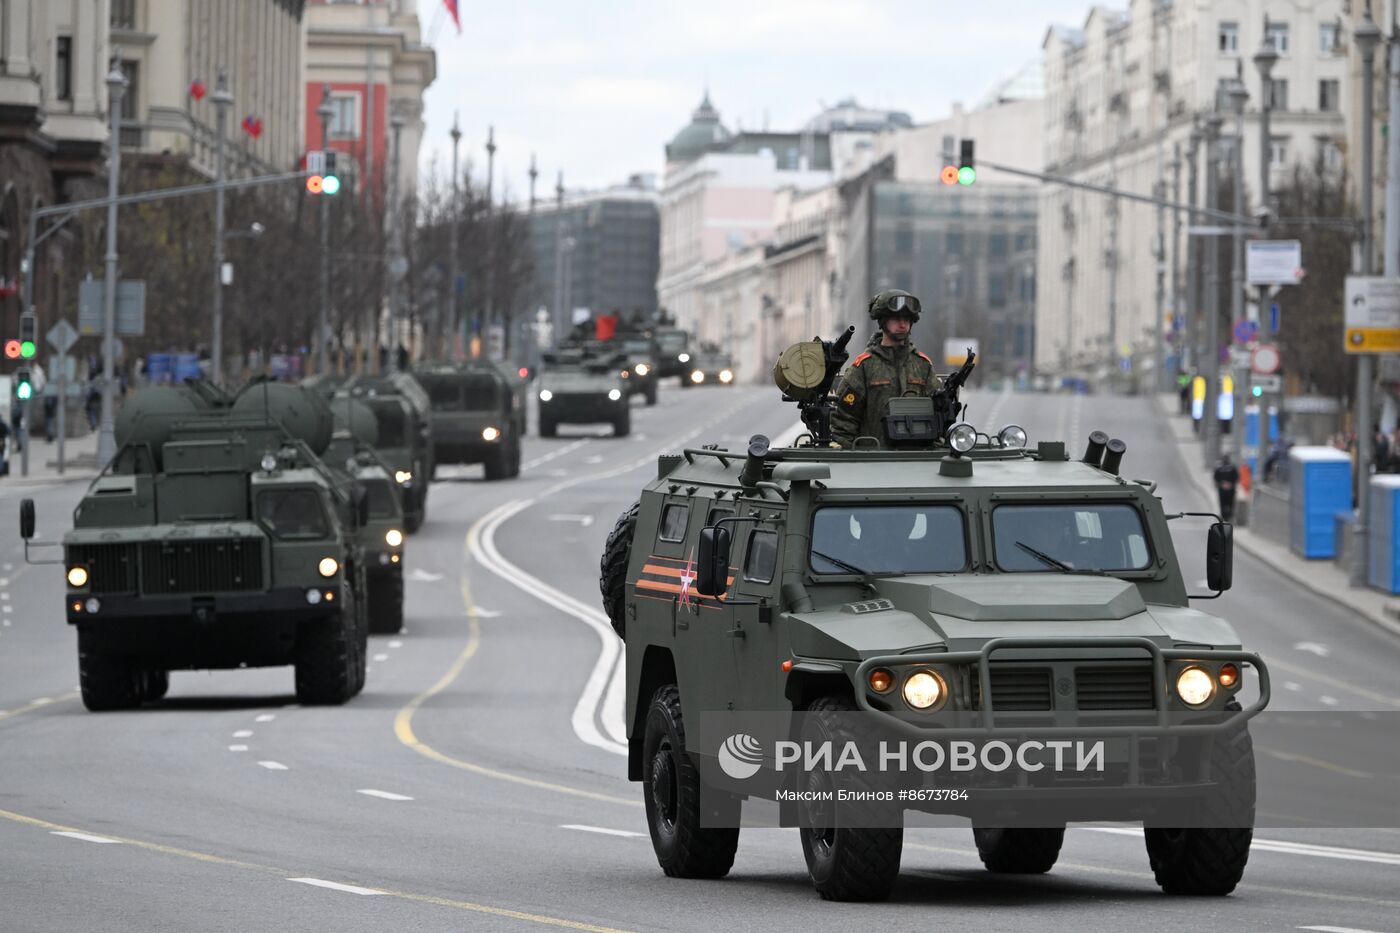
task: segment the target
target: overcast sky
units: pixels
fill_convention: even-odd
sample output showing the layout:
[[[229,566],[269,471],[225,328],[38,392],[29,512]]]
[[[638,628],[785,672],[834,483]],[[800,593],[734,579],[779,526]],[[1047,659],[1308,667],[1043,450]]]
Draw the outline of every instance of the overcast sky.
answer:
[[[426,135],[420,155],[425,170],[435,157],[442,173],[450,167],[453,112],[460,116],[462,158],[472,158],[476,175],[484,179],[487,126],[496,127],[496,180],[524,199],[531,151],[538,155],[540,197],[551,197],[557,171],[563,170],[567,187],[605,187],[639,171],[661,172],[665,143],[687,122],[707,86],[726,127],[795,129],[826,105],[853,96],[860,104],[908,111],[917,123],[945,116],[955,101],[972,106],[998,81],[1037,56],[1050,23],[1081,26],[1090,4],[1063,0],[664,0],[536,0],[526,3],[460,1],[463,31],[458,36],[438,0],[418,0],[424,35],[437,50],[437,79],[426,92]]]

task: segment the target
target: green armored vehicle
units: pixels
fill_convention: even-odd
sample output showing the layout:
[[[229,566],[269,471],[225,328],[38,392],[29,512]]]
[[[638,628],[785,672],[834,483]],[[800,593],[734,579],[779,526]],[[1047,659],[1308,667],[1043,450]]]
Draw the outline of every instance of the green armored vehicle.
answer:
[[[692,354],[681,381],[682,387],[690,387],[707,385],[728,386],[734,384],[734,374],[732,356],[722,352],[714,344],[706,344],[699,350]]]
[[[816,341],[814,365],[778,372],[778,381],[814,430],[798,446],[773,449],[761,435],[739,450],[704,447],[661,456],[656,474],[608,537],[600,571],[604,608],[625,643],[629,779],[641,782],[651,839],[666,875],[721,877],[732,867],[744,798],[776,799],[782,825],[798,827],[812,882],[826,899],[859,900],[887,897],[898,874],[906,810],[967,818],[983,863],[993,872],[1037,873],[1054,866],[1068,821],[1142,821],[1150,865],[1167,893],[1226,895],[1242,876],[1252,836],[1255,770],[1247,723],[1269,701],[1269,672],[1225,620],[1191,608],[1185,576],[1154,483],[1119,476],[1125,445],[1095,432],[1081,458],[1072,460],[1059,440],[1027,446],[1026,431],[1011,425],[989,435],[966,423],[944,423],[966,371],[949,379],[954,397],[892,401],[885,437],[860,439],[853,450],[827,447],[831,383],[845,349]],[[1207,581],[1215,596],[1231,585],[1230,527],[1216,520],[1206,537]],[[845,752],[867,750],[879,739],[877,755],[856,756],[868,769],[846,767]],[[1076,758],[1046,762],[1047,750],[1074,745]]]
[[[362,493],[366,501],[364,520],[355,530],[363,556],[366,579],[365,600],[369,632],[373,634],[395,634],[403,629],[404,571],[404,519],[393,471],[376,452],[377,422],[370,408],[354,398],[342,397],[331,401],[335,422],[335,432],[322,459]]]
[[[169,670],[296,665],[296,694],[303,703],[343,703],[363,687],[365,666],[364,567],[355,532],[364,511],[363,500],[318,459],[331,440],[332,417],[323,400],[308,390],[282,384],[255,384],[233,399],[206,385],[143,389],[122,406],[116,422],[117,455],[90,486],[73,514],[73,528],[63,536],[67,621],[77,628],[81,693],[90,711],[127,708],[165,695]],[[29,544],[35,521],[32,499],[21,508],[21,535]]]
[[[432,416],[433,460],[435,466],[446,463],[483,464],[486,479],[494,481],[519,476],[525,420],[524,405],[517,402],[519,395],[501,370],[490,364],[467,363],[463,364],[423,364],[414,368],[414,379],[424,387],[430,401]]]
[[[690,375],[686,364],[691,362],[692,357],[689,346],[690,342],[690,333],[664,320],[658,320],[657,325],[653,328],[652,335],[656,343],[658,372],[659,378],[678,377],[683,381]]]
[[[390,376],[359,376],[347,381],[335,395],[357,399],[367,405],[374,414],[377,424],[376,453],[393,468],[395,480],[399,487],[404,517],[404,531],[415,534],[424,522],[429,481],[434,469],[431,424],[431,407],[426,393],[418,383],[404,373]]]
[[[643,335],[629,334],[617,339],[617,350],[625,356],[624,364],[621,373],[626,385],[628,396],[643,395],[646,405],[651,406],[657,404],[659,371],[656,346],[651,339]]]
[[[543,355],[544,368],[538,380],[539,416],[540,437],[555,437],[559,424],[611,423],[615,437],[625,437],[630,431],[630,401],[621,373],[625,360],[614,353],[596,354],[584,349],[567,349]]]

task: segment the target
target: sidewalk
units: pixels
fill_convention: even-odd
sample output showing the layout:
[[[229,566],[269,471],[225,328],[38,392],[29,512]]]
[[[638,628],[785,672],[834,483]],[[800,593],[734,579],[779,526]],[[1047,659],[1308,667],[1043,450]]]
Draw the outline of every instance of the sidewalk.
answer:
[[[1349,608],[1368,621],[1395,635],[1400,635],[1400,599],[1367,587],[1352,587],[1346,574],[1328,560],[1306,560],[1295,555],[1288,546],[1258,535],[1248,528],[1235,526],[1233,538],[1237,546],[1315,594]],[[1155,403],[1172,432],[1192,482],[1214,511],[1217,497],[1204,465],[1202,444],[1195,435],[1189,418],[1177,414],[1178,399],[1174,393],[1156,395]]]
[[[90,432],[82,437],[65,439],[64,448],[65,469],[61,475],[57,470],[58,442],[48,443],[42,437],[29,439],[29,473],[27,477],[21,475],[21,452],[12,452],[10,464],[10,474],[0,478],[0,489],[7,487],[22,487],[58,483],[89,482],[97,475],[96,456],[97,432]]]

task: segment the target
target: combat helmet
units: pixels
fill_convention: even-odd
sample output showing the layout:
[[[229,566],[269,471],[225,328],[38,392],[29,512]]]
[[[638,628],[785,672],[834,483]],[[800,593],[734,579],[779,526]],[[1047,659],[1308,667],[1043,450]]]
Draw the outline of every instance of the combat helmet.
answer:
[[[890,289],[879,292],[871,298],[867,308],[871,319],[880,322],[883,318],[896,314],[908,314],[916,324],[922,311],[919,299],[907,291],[900,289]]]

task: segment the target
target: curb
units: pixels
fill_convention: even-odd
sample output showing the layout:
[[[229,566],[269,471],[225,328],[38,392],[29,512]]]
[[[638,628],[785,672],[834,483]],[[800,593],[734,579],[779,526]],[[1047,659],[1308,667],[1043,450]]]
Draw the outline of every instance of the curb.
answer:
[[[1400,637],[1400,606],[1394,602],[1387,604],[1381,612],[1376,612],[1354,599],[1350,590],[1338,590],[1320,584],[1256,545],[1252,533],[1245,528],[1234,533],[1234,542],[1243,550],[1317,596],[1339,603],[1391,635]],[[1215,491],[1201,473],[1188,460],[1182,444],[1178,441],[1175,446],[1177,454],[1191,479],[1192,484],[1213,506],[1215,499]],[[1154,394],[1154,407],[1169,420],[1177,415],[1165,408],[1160,394]]]

